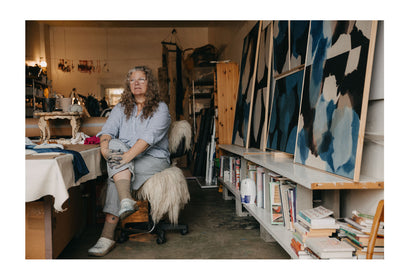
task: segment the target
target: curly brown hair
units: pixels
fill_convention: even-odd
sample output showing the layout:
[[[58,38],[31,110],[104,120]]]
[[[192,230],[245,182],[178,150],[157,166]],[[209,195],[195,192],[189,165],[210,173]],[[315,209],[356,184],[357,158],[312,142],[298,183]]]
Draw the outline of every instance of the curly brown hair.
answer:
[[[125,89],[121,96],[120,104],[124,107],[124,112],[128,120],[132,114],[134,108],[136,104],[134,95],[131,91],[130,86],[130,77],[133,72],[138,71],[143,71],[146,75],[148,82],[148,87],[147,91],[145,95],[145,102],[142,111],[143,114],[142,119],[146,119],[153,115],[153,114],[157,109],[160,101],[160,97],[158,89],[157,83],[152,73],[151,69],[145,66],[137,66],[128,71],[125,81]]]

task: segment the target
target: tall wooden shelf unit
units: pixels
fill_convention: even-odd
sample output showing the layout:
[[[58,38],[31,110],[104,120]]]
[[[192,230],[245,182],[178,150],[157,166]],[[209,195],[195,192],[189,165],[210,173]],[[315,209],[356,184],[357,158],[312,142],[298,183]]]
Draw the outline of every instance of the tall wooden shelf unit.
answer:
[[[223,199],[228,200],[234,198],[235,202],[236,214],[239,216],[251,215],[260,223],[261,233],[264,229],[275,241],[279,243],[292,258],[298,258],[290,245],[291,240],[293,236],[291,231],[287,230],[284,226],[276,225],[271,225],[270,204],[270,197],[269,180],[268,172],[273,172],[283,176],[296,183],[297,195],[297,211],[314,207],[313,204],[313,191],[318,190],[322,190],[328,193],[327,199],[323,203],[324,206],[338,212],[340,203],[339,194],[339,190],[344,189],[384,189],[384,181],[361,175],[360,181],[356,182],[328,173],[294,163],[292,157],[283,153],[278,152],[265,152],[258,149],[251,148],[247,149],[239,146],[227,144],[220,144],[219,147],[222,152],[227,155],[238,156],[241,158],[241,164],[240,179],[244,179],[248,176],[247,167],[247,162],[251,162],[264,168],[266,174],[264,189],[265,203],[264,209],[253,205],[242,204],[240,200],[240,193],[230,182],[226,182],[220,177],[219,181],[223,186]]]
[[[214,99],[217,110],[216,123],[216,134],[217,144],[231,144],[232,142],[233,128],[235,113],[237,99],[239,76],[239,69],[237,64],[232,62],[226,63],[219,63],[216,65],[215,88],[215,95]],[[220,154],[216,154],[218,157]]]

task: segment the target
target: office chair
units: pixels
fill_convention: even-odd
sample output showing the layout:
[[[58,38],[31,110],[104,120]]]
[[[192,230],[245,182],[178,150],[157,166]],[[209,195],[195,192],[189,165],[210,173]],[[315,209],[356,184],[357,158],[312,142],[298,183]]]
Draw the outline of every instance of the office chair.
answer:
[[[190,197],[186,180],[181,169],[176,166],[176,158],[186,155],[191,147],[191,126],[186,120],[178,121],[172,123],[169,131],[169,149],[172,166],[156,174],[147,180],[139,190],[133,191],[132,195],[137,201],[140,208],[143,212],[138,211],[121,222],[121,229],[118,241],[121,243],[127,241],[130,235],[138,233],[152,233],[157,235],[156,244],[161,244],[166,242],[165,231],[170,230],[179,230],[182,235],[188,234],[188,225],[184,224],[178,224],[179,213],[189,201]]]
[[[366,259],[372,259],[374,251],[374,249],[378,233],[379,225],[380,227],[380,222],[384,222],[384,200],[380,200],[377,207],[372,226],[371,230],[368,244],[367,251]]]

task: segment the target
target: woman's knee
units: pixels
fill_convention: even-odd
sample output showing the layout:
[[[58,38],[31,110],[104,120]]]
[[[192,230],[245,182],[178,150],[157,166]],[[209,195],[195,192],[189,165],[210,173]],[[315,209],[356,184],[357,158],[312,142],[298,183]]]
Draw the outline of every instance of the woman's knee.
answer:
[[[129,179],[130,181],[131,177],[131,173],[129,169],[127,167],[126,169],[116,173],[113,176],[113,180],[116,181],[120,180],[121,179]]]

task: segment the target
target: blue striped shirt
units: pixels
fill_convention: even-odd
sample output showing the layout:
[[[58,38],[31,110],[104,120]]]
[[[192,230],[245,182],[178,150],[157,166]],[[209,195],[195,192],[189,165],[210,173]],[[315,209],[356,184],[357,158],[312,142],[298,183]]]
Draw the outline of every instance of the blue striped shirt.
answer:
[[[171,120],[168,107],[164,102],[160,102],[158,108],[153,115],[146,119],[141,120],[142,110],[137,117],[137,107],[136,105],[130,117],[127,121],[124,109],[120,103],[113,108],[108,118],[101,131],[97,135],[98,137],[104,134],[110,135],[113,138],[117,138],[119,139],[130,147],[134,145],[139,138],[150,144],[144,154],[147,154],[157,158],[169,158],[168,143],[168,132]]]

